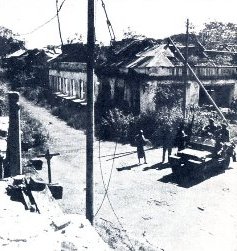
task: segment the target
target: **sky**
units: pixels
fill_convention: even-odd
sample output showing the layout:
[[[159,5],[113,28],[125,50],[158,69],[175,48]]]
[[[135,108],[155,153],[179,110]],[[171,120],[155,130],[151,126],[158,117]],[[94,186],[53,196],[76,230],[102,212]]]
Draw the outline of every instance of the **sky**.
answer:
[[[202,29],[204,22],[216,21],[237,23],[237,17],[236,13],[237,5],[237,0],[144,0],[104,0],[109,18],[115,31],[116,39],[121,39],[126,31],[130,30],[148,37],[159,38],[163,38],[171,35],[185,32],[185,24],[187,17],[197,30]],[[27,33],[31,31],[48,20],[56,14],[56,5],[55,0],[0,0],[0,25],[11,29],[14,33],[23,34]],[[59,14],[60,18],[63,41],[66,43],[67,39],[75,37],[75,34],[82,35],[85,42],[87,35],[87,0],[66,0]],[[27,48],[41,48],[47,45],[59,45],[60,43],[57,22],[56,18],[40,29],[28,35],[22,35],[18,38],[25,40]],[[105,44],[109,43],[110,38],[104,13],[101,4],[101,0],[95,0],[96,10],[96,39]],[[59,4],[64,0],[58,0]]]

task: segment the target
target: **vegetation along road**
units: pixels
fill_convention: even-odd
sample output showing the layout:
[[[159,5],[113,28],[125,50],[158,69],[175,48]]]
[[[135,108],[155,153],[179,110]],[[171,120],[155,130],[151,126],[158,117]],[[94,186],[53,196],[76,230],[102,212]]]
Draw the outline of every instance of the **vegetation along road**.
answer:
[[[231,163],[231,167],[223,173],[208,178],[201,182],[187,179],[180,183],[175,180],[168,165],[161,165],[161,149],[147,149],[147,164],[137,166],[137,158],[134,147],[108,142],[96,142],[94,151],[95,159],[95,173],[94,177],[95,187],[94,209],[95,213],[100,206],[105,192],[101,172],[102,171],[105,184],[110,180],[108,192],[109,202],[106,197],[103,204],[95,218],[96,228],[106,241],[116,250],[163,250],[168,251],[223,250],[230,251],[237,250],[237,168],[235,163]],[[47,109],[37,106],[21,97],[21,103],[31,115],[42,122],[50,136],[50,152],[60,152],[60,156],[52,158],[52,180],[61,184],[64,189],[64,196],[60,203],[65,212],[85,214],[85,135],[83,131],[72,129],[66,123],[53,116]],[[46,179],[47,175],[46,164],[40,174]],[[111,209],[110,202],[113,208]]]

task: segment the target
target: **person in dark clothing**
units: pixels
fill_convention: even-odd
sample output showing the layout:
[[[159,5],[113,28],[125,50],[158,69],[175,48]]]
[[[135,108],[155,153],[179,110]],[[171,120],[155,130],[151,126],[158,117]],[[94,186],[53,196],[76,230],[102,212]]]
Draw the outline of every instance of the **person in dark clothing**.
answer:
[[[230,140],[230,134],[228,129],[227,128],[227,124],[223,123],[221,125],[221,129],[217,132],[218,134],[219,139],[220,137],[220,141],[224,143],[225,142],[229,142]]]
[[[143,130],[140,130],[138,134],[135,137],[135,141],[137,149],[137,154],[139,163],[140,165],[140,159],[143,158],[144,158],[144,164],[147,164],[146,157],[144,149],[144,147],[148,141],[147,138],[146,140],[143,134]]]
[[[220,129],[216,131],[216,148],[215,146],[216,152],[219,152],[220,150],[224,144],[225,143],[229,142],[230,140],[230,136],[228,128],[227,130],[227,125],[223,123],[222,124]]]
[[[168,158],[171,155],[174,142],[174,139],[172,131],[170,127],[168,125],[167,127],[163,129],[162,136],[162,142],[163,152],[162,159],[162,163],[166,162],[165,161],[166,152],[168,151]]]
[[[178,151],[183,150],[185,147],[188,136],[185,132],[184,128],[184,124],[183,126],[182,124],[178,130],[176,137],[176,142],[178,149]]]
[[[209,120],[209,124],[204,127],[202,131],[203,131],[203,136],[215,137],[217,129],[217,127],[214,123],[214,121],[211,117]]]

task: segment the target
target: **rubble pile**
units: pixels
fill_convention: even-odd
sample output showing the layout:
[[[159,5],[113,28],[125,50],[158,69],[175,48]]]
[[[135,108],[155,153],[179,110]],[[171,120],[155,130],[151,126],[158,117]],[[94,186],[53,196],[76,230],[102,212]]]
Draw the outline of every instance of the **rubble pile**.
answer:
[[[29,189],[27,192],[27,178],[22,175],[14,177],[0,180],[0,195],[1,199],[0,208],[0,225],[5,227],[0,227],[0,249],[12,251],[17,250],[27,251],[38,250],[56,251],[57,250],[109,250],[108,246],[105,244],[86,218],[80,215],[65,215],[52,196],[48,188],[42,185],[43,190],[38,189],[38,191],[35,189],[31,191],[32,197],[29,194]],[[23,197],[18,195],[25,193]],[[28,196],[28,202],[23,202],[26,201]]]

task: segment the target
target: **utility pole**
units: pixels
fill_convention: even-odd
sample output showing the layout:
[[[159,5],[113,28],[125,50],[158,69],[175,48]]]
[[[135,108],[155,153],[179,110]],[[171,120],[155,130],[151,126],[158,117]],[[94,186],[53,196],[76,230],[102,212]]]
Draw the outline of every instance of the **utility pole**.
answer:
[[[228,124],[228,122],[225,117],[224,115],[210,95],[203,84],[199,79],[198,77],[192,68],[189,64],[188,62],[187,65],[188,69],[192,75],[204,92],[207,96],[210,101],[213,105],[223,120]],[[172,44],[177,52],[180,56],[183,62],[185,62],[185,58],[184,57],[178,48],[175,44],[173,40],[169,37],[168,41]]]
[[[188,77],[188,53],[189,37],[189,19],[187,19],[186,26],[186,31],[185,48],[185,53],[184,70],[183,74],[184,88],[184,94],[183,107],[183,111],[184,121],[185,121],[187,116],[186,112],[187,104],[187,99],[186,94],[187,96]]]
[[[93,160],[94,126],[94,69],[94,57],[95,43],[94,10],[94,0],[88,0],[88,22],[87,45],[87,126],[86,149],[86,217],[91,223],[93,225],[94,216],[93,209],[93,197],[94,193],[93,188]]]

